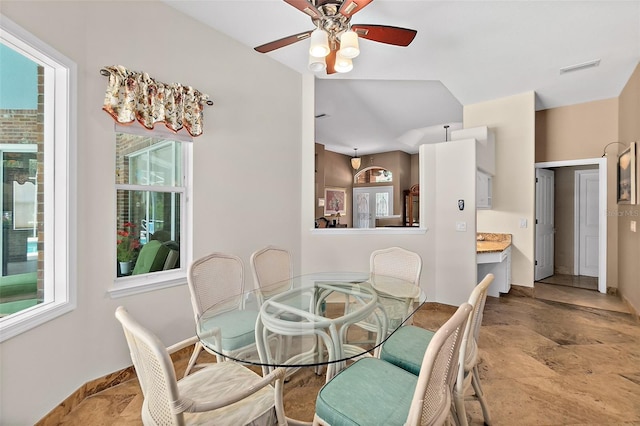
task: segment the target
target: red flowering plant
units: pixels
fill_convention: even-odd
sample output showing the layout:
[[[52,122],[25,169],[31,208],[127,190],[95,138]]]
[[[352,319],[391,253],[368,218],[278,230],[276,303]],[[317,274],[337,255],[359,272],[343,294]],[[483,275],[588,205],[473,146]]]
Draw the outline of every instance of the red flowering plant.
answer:
[[[117,260],[120,262],[128,262],[134,259],[140,246],[140,242],[134,235],[133,229],[136,226],[128,221],[123,224],[123,229],[117,231]]]

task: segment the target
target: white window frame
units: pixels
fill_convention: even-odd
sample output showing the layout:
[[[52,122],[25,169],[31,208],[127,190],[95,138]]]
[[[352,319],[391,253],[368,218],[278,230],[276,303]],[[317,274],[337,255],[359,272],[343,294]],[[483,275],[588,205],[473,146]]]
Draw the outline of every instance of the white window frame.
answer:
[[[125,133],[148,137],[170,140],[180,141],[182,148],[182,186],[184,190],[181,194],[182,201],[180,222],[181,226],[180,235],[180,268],[169,270],[124,277],[115,277],[112,286],[107,290],[112,298],[117,298],[180,285],[186,284],[187,265],[191,262],[192,220],[193,215],[192,202],[192,171],[193,155],[192,138],[184,134],[178,134],[162,129],[161,125],[150,131],[137,125],[125,126],[115,124],[113,133]],[[114,197],[118,190],[129,190],[157,192],[166,192],[166,187],[161,186],[122,184],[115,184]],[[116,247],[116,222],[117,212],[114,210],[113,233],[114,238],[112,247]],[[116,265],[116,253],[114,248],[112,265]],[[113,209],[118,209],[116,204]]]
[[[0,38],[3,43],[44,67],[45,94],[44,99],[44,179],[46,191],[44,197],[46,249],[44,255],[44,302],[0,319],[0,342],[4,341],[75,309],[77,273],[75,269],[77,232],[76,225],[77,208],[76,191],[77,67],[75,63],[4,16],[0,15]]]

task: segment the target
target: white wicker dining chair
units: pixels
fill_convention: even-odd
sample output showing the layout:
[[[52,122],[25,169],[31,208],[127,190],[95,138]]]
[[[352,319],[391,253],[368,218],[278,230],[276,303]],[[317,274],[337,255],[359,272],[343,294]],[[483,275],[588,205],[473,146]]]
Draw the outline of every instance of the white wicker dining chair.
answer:
[[[195,343],[197,338],[188,339],[167,349],[157,337],[133,318],[121,305],[116,311],[115,315],[122,325],[144,398],[141,415],[143,425],[183,425],[187,424],[212,425],[261,425],[286,424],[283,406],[282,383],[285,369],[277,369],[267,376],[262,377],[236,362],[226,362],[212,364],[182,379],[177,381],[170,356],[171,352]]]
[[[227,323],[236,326],[232,331],[227,329],[234,338],[229,340],[223,338],[217,351],[229,356],[238,356],[251,352],[257,353],[255,345],[255,321],[257,317],[257,312],[243,310],[244,302],[244,266],[242,260],[234,255],[215,252],[194,261],[189,266],[187,276],[193,310],[196,322],[205,311],[215,304],[225,303],[224,309],[228,311],[228,316],[237,316],[236,320],[227,317]],[[184,375],[187,376],[196,364],[197,358],[203,349],[215,355],[218,362],[225,361],[225,356],[210,350],[199,342],[197,342]]]
[[[370,273],[376,275],[388,276],[405,280],[413,283],[419,288],[422,265],[422,261],[419,254],[399,247],[392,247],[390,248],[373,251],[370,257]],[[390,324],[389,330],[395,329],[394,322],[404,322],[411,314],[411,300],[405,299],[395,299],[390,297],[380,296],[380,302],[384,308]]]
[[[467,420],[465,406],[465,397],[479,400],[482,410],[485,424],[490,425],[491,421],[489,410],[480,384],[478,368],[479,357],[477,344],[489,285],[494,279],[494,274],[488,274],[474,288],[467,302],[473,307],[468,325],[465,330],[459,355],[460,359],[453,394],[453,403],[452,410],[456,417],[457,424],[467,426]],[[434,332],[419,327],[409,326],[399,330],[387,339],[382,346],[380,353],[380,358],[402,368],[415,375],[420,374],[421,370],[422,355],[434,336]],[[471,386],[475,392],[471,395],[467,394]]]
[[[288,281],[293,275],[293,268],[291,254],[285,249],[273,246],[267,246],[253,253],[250,258],[250,265],[253,275],[255,288],[261,298],[260,303],[276,294],[289,289],[290,285]]]
[[[420,255],[399,247],[392,247],[373,251],[370,256],[370,275],[376,275],[397,278],[414,283],[415,287],[419,287],[422,262]],[[404,298],[396,298],[386,295],[378,294],[379,303],[383,310],[388,322],[387,330],[392,331],[409,318],[407,323],[411,323],[411,309],[413,300]],[[355,324],[371,333],[377,331],[377,324],[374,317],[371,317],[366,320]]]
[[[290,280],[293,275],[293,268],[291,255],[287,250],[274,246],[270,245],[254,252],[250,257],[250,265],[254,280],[254,288],[256,288],[260,306],[266,300],[290,288]],[[276,356],[278,359],[287,357],[287,350],[292,340],[292,336],[279,336],[278,349]],[[290,374],[293,374],[294,370],[290,370]]]
[[[485,424],[490,426],[492,422],[489,411],[481,386],[478,367],[480,360],[478,348],[479,335],[488,289],[494,278],[494,274],[487,274],[479,284],[474,288],[468,301],[473,307],[471,318],[464,334],[460,357],[460,365],[456,382],[453,394],[455,413],[459,424],[463,426],[467,426],[467,419],[465,407],[465,395],[472,386],[474,391],[472,398],[478,401],[481,407]]]
[[[463,303],[454,314],[434,335],[424,353],[419,376],[378,358],[362,358],[343,370],[321,388],[316,401],[316,409],[313,424],[338,426],[355,424],[372,426],[417,425],[441,425],[450,419],[452,392],[462,336],[472,308],[469,304]]]

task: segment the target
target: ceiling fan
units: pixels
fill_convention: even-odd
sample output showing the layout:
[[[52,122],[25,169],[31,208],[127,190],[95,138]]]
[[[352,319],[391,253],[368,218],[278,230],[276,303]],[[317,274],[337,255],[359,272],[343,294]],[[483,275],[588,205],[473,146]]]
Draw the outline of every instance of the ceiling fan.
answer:
[[[312,39],[309,53],[309,68],[316,72],[326,70],[327,74],[332,74],[336,72],[348,72],[353,68],[352,59],[359,54],[358,37],[386,44],[406,47],[411,43],[417,34],[415,30],[385,25],[355,24],[350,23],[351,17],[374,0],[283,0],[287,3],[310,16],[313,23],[316,28],[311,30],[279,39],[254,48],[257,52],[266,53],[308,38]]]

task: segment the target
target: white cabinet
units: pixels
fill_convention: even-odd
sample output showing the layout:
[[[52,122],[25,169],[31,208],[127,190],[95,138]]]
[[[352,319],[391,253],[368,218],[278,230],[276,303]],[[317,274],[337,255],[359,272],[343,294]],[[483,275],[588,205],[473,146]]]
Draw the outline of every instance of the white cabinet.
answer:
[[[480,253],[477,256],[477,281],[479,282],[486,274],[490,273],[494,274],[494,280],[488,290],[488,295],[494,297],[499,297],[501,293],[508,293],[511,285],[511,246],[500,252]]]
[[[480,127],[470,128],[455,130],[451,132],[451,140],[459,140],[472,138],[476,140],[476,164],[478,169],[490,175],[495,175],[495,139],[494,132],[486,126],[482,126]]]
[[[476,205],[477,209],[492,209],[492,176],[479,170],[477,171],[476,192]]]

